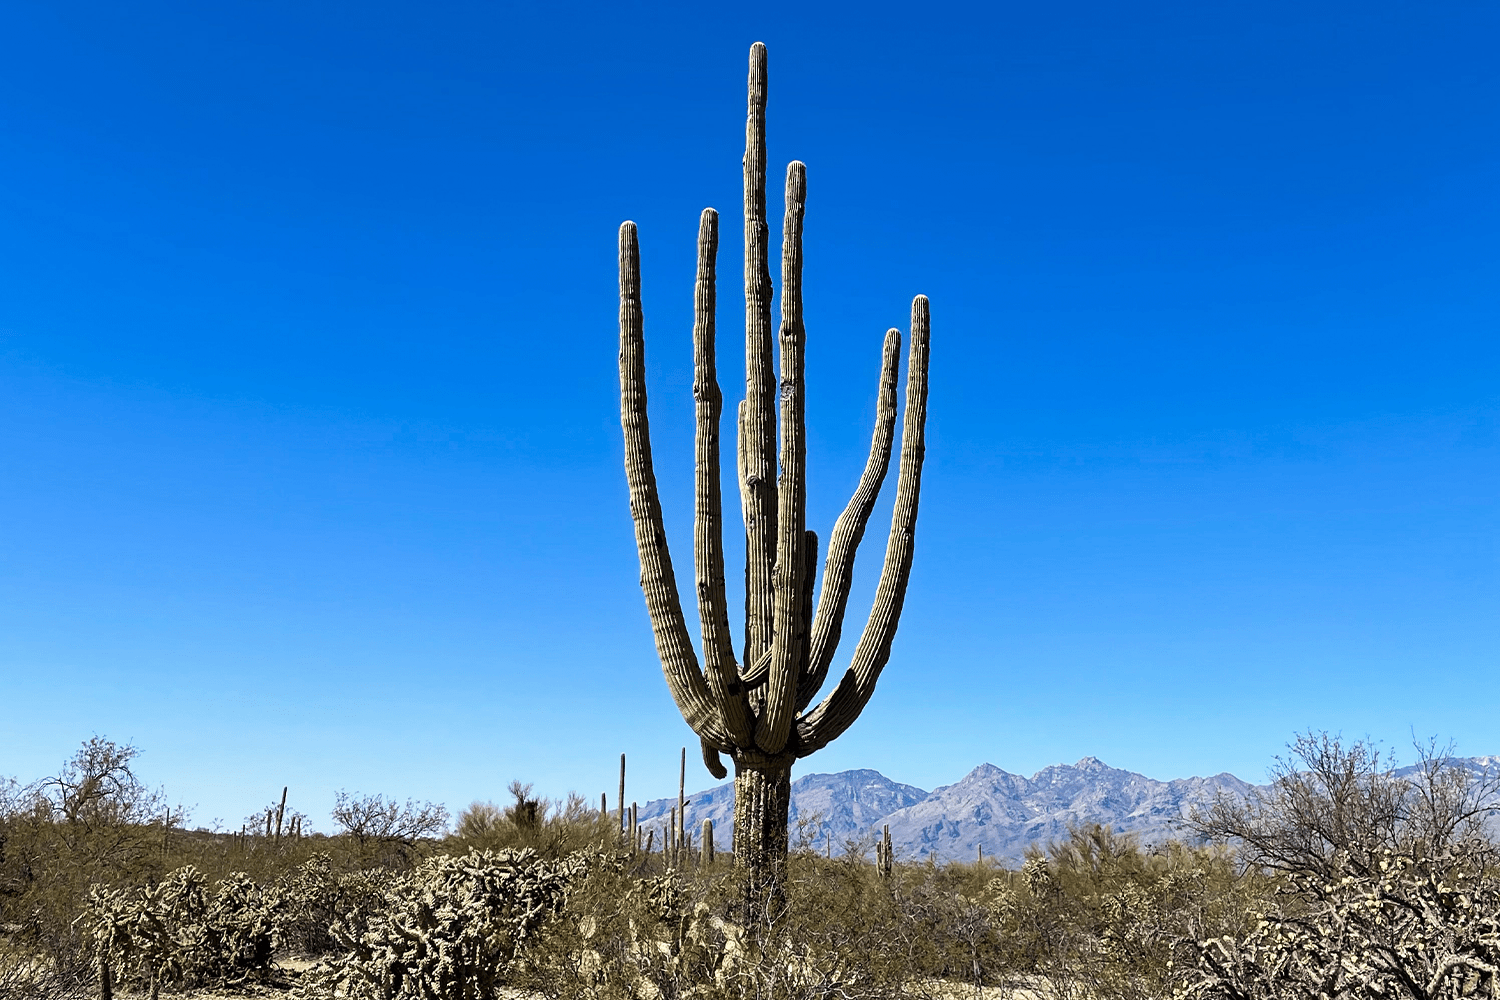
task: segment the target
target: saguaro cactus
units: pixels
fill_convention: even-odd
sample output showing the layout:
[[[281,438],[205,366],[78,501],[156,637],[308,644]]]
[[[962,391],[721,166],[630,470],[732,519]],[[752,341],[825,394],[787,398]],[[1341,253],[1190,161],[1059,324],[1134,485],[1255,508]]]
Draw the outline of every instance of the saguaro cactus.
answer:
[[[686,721],[701,740],[706,767],[719,779],[728,774],[719,755],[728,754],[735,764],[734,860],[743,873],[750,915],[775,914],[785,867],[791,763],[827,745],[853,723],[869,699],[889,655],[909,579],[918,506],[926,407],[929,307],[924,295],[913,300],[898,484],[890,533],[874,604],[847,671],[820,704],[807,710],[824,684],[839,639],[852,579],[854,557],[888,467],[894,434],[900,331],[885,334],[871,450],[862,477],[832,533],[814,613],[818,540],[806,527],[806,496],[802,231],[806,190],[806,166],[794,160],[787,169],[782,257],[779,379],[772,369],[771,285],[765,191],[766,49],[757,42],[750,52],[744,184],[746,327],[746,394],[738,413],[738,476],[747,547],[744,646],[736,659],[726,603],[721,519],[720,448],[721,395],[715,371],[717,212],[705,208],[700,220],[694,326],[696,437],[694,569],[703,646],[701,667],[686,627],[667,543],[653,468],[647,414],[638,239],[635,223],[625,221],[619,233],[620,373],[626,470],[646,602],[667,684]]]

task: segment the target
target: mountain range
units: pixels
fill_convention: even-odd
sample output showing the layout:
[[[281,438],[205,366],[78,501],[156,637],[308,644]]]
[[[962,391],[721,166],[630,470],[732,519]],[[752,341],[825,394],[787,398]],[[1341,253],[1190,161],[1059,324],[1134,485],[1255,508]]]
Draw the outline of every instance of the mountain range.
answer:
[[[1019,866],[1028,847],[1067,838],[1069,827],[1095,823],[1135,836],[1144,846],[1187,835],[1182,821],[1195,807],[1207,806],[1220,796],[1243,799],[1258,788],[1229,773],[1163,781],[1111,767],[1091,756],[1071,765],[1049,765],[1028,778],[986,763],[975,768],[958,782],[928,791],[890,779],[869,769],[803,775],[792,782],[789,827],[793,846],[805,845],[821,851],[870,850],[883,825],[889,825],[897,858],[909,860],[973,860],[981,856],[1008,866]],[[725,848],[732,842],[733,783],[727,782],[688,796],[687,825],[697,843],[703,819],[713,819],[716,845]],[[660,846],[675,798],[651,800],[638,810],[639,822]],[[1500,756],[1446,758],[1446,763],[1467,770],[1474,778],[1500,783]],[[1491,815],[1486,826],[1500,839],[1500,815]],[[1412,777],[1419,768],[1411,765],[1394,771],[1397,777]]]
[[[1136,836],[1145,844],[1181,836],[1181,819],[1195,806],[1209,805],[1220,794],[1242,798],[1254,787],[1230,774],[1162,781],[1109,766],[1090,756],[1072,765],[1050,765],[1028,778],[984,763],[956,783],[928,791],[894,781],[871,769],[803,775],[792,782],[789,826],[794,847],[800,841],[819,851],[869,848],[882,826],[889,824],[896,856],[910,860],[972,860],[981,855],[1005,865],[1019,865],[1028,846],[1066,837],[1069,825],[1099,823]],[[697,842],[703,819],[713,819],[716,845],[726,848],[732,835],[733,783],[725,783],[688,795],[687,824]],[[655,830],[654,842],[660,845],[675,798],[648,801],[637,812],[642,829]]]

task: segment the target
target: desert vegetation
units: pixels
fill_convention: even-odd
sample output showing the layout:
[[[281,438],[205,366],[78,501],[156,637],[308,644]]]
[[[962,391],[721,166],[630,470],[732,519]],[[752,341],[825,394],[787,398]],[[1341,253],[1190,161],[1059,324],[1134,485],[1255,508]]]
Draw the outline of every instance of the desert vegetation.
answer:
[[[1077,827],[1061,842],[1035,845],[1020,867],[911,861],[876,850],[874,837],[826,853],[792,830],[780,911],[747,924],[733,853],[689,850],[684,838],[647,852],[621,820],[574,797],[551,803],[515,781],[508,804],[476,802],[451,823],[439,805],[341,794],[331,816],[336,833],[308,833],[257,810],[241,831],[189,830],[134,773],[135,748],[93,738],[53,776],[25,785],[7,780],[0,833],[0,997],[139,996],[233,990],[316,998],[777,998],[1005,995],[1056,998],[1435,998],[1496,996],[1500,956],[1500,857],[1483,824],[1495,804],[1494,783],[1427,745],[1414,768],[1397,771],[1370,744],[1311,734],[1296,741],[1263,790],[1249,800],[1225,800],[1187,820],[1181,840],[1148,846],[1099,826]]]

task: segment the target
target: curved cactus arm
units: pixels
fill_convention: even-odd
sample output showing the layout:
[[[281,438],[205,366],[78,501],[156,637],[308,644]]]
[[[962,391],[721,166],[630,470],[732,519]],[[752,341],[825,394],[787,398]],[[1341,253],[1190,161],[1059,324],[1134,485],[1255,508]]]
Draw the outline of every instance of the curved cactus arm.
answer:
[[[811,702],[823,684],[840,639],[843,620],[852,583],[855,556],[888,469],[896,419],[896,399],[901,340],[900,330],[892,329],[885,335],[876,407],[876,416],[869,456],[857,488],[835,525],[830,541],[824,569],[822,590],[812,624],[807,666],[798,687],[797,708],[800,712]]]
[[[720,757],[719,750],[707,741],[700,738],[703,760],[707,769],[716,780],[722,780],[727,777],[728,772]]]
[[[871,613],[848,670],[832,693],[796,724],[796,751],[799,757],[811,754],[841,735],[855,720],[872,695],[880,673],[888,659],[901,612],[912,563],[922,464],[924,459],[930,323],[928,298],[918,295],[913,302],[906,393],[906,404],[896,498],[885,560]]]
[[[693,336],[695,365],[693,389],[696,421],[695,456],[695,567],[697,599],[702,633],[705,674],[726,728],[737,744],[748,745],[753,735],[747,699],[742,691],[730,628],[725,591],[719,437],[722,397],[716,374],[715,341],[715,262],[718,245],[718,215],[712,208],[703,210],[700,222]]]
[[[625,464],[641,571],[641,583],[665,679],[686,722],[699,736],[718,747],[729,749],[731,741],[698,662],[684,621],[666,539],[652,462],[647,415],[638,238],[635,223],[627,221],[621,225],[619,241],[621,417],[625,444]]]
[[[750,50],[744,163],[744,271],[746,306],[746,397],[740,425],[740,461],[746,537],[746,641],[741,660],[747,667],[757,662],[771,645],[774,626],[773,577],[777,538],[776,427],[776,384],[772,365],[771,282],[768,251],[769,237],[765,192],[766,170],[765,117],[767,94],[767,59],[765,46],[757,41]]]
[[[806,507],[806,449],[804,363],[805,332],[802,303],[803,227],[806,197],[806,169],[800,161],[792,161],[787,170],[783,227],[780,350],[780,480],[778,486],[776,563],[774,569],[774,632],[765,707],[757,721],[756,744],[766,753],[777,754],[785,747],[793,716],[806,643],[806,620],[802,617]]]

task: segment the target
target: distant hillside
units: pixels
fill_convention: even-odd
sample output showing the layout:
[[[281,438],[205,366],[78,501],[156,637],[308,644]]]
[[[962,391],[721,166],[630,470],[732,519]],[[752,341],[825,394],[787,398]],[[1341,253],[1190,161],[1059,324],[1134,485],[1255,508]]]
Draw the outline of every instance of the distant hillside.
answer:
[[[860,839],[894,812],[922,800],[928,793],[919,788],[893,781],[873,770],[863,769],[829,774],[809,774],[793,779],[789,826],[795,843],[801,817],[809,821],[806,833],[822,849],[830,839],[836,851],[842,851],[845,840]],[[714,821],[716,842],[725,847],[731,842],[733,818],[733,782],[726,782],[713,788],[689,794],[688,823],[696,838],[705,817]],[[676,798],[651,800],[639,809],[639,821],[645,829],[657,829],[656,842],[660,843],[670,808],[675,808]],[[816,815],[818,821],[815,827],[809,823]]]
[[[898,859],[972,860],[982,846],[985,857],[1018,866],[1028,846],[1066,838],[1068,826],[1098,823],[1137,836],[1144,845],[1182,836],[1182,819],[1196,806],[1206,806],[1218,796],[1245,797],[1256,787],[1228,773],[1163,781],[1111,767],[1091,756],[1070,765],[1052,765],[1027,778],[984,763],[956,783],[929,792],[890,780],[873,769],[801,776],[792,782],[791,831],[795,845],[800,819],[808,821],[804,833],[818,850],[844,851],[847,842],[871,844],[881,826],[889,823]],[[733,785],[728,782],[689,795],[688,822],[696,840],[703,818],[713,818],[718,845],[726,848],[732,835]],[[649,801],[640,812],[640,822],[660,839],[675,798]],[[1449,760],[1477,775],[1500,770],[1500,757],[1470,757]],[[1396,770],[1399,776],[1412,776],[1415,766]],[[1490,822],[1500,836],[1500,816]]]
[[[1207,804],[1220,792],[1243,796],[1251,786],[1230,774],[1163,782],[1107,766],[1092,757],[1072,765],[1053,765],[1028,779],[985,763],[957,783],[928,792],[866,769],[803,776],[792,781],[791,829],[794,842],[803,819],[803,834],[819,849],[844,850],[847,841],[871,841],[882,824],[890,824],[898,857],[917,858],[935,854],[939,860],[973,859],[982,845],[986,857],[1018,864],[1028,844],[1066,836],[1067,825],[1096,822],[1139,835],[1146,843],[1174,836],[1184,811],[1195,804]],[[733,785],[728,782],[689,795],[688,822],[696,837],[703,818],[713,819],[718,843],[726,847],[732,835]],[[676,798],[651,800],[638,812],[644,829],[657,829],[657,844]]]
[[[1029,779],[984,763],[957,783],[934,790],[921,801],[884,817],[880,822],[889,824],[898,857],[921,858],[934,854],[941,860],[974,859],[982,846],[985,855],[1009,864],[1019,864],[1028,845],[1066,837],[1069,825],[1096,823],[1137,835],[1145,844],[1181,836],[1180,820],[1195,805],[1208,805],[1220,794],[1242,797],[1253,787],[1229,773],[1207,778],[1196,777],[1162,782],[1132,772],[1111,768],[1091,756],[1073,765],[1055,765],[1042,769]]]

